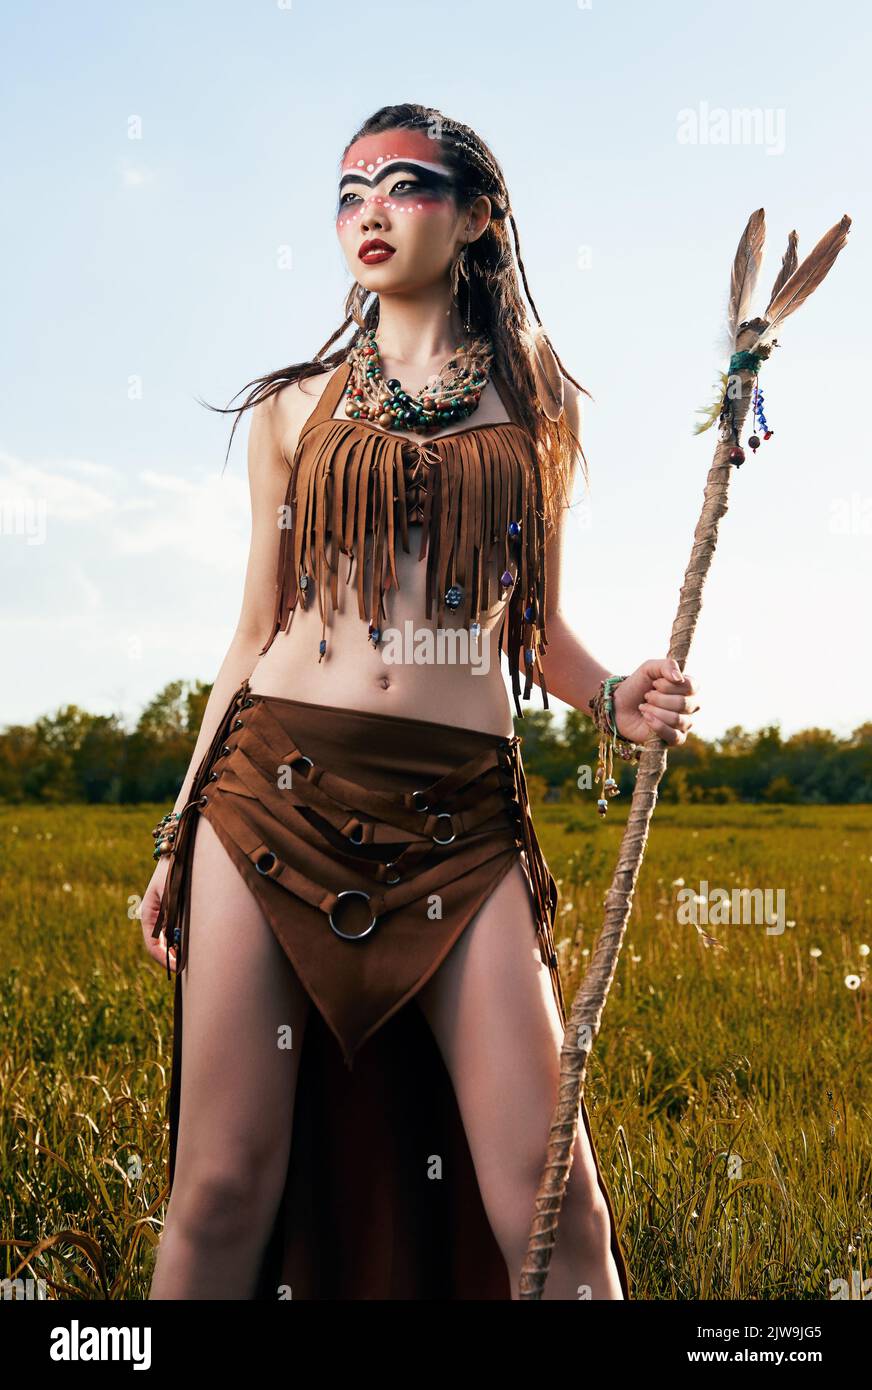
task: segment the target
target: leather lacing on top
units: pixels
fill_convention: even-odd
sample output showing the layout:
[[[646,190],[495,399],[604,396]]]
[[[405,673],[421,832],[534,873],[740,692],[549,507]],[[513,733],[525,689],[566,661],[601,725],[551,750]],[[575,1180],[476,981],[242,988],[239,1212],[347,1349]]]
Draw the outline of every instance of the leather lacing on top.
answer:
[[[423,524],[424,510],[427,487],[427,475],[430,469],[439,464],[440,460],[439,455],[426,444],[416,440],[409,440],[404,443],[404,449],[413,454],[412,459],[404,458],[404,472],[407,520],[409,524]]]

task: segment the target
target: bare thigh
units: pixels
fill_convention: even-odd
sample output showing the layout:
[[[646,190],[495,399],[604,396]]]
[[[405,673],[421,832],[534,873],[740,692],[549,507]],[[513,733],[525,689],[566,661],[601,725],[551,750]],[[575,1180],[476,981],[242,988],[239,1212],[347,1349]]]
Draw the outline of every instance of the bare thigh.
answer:
[[[194,853],[187,963],[182,974],[183,1027],[179,1133],[173,1192],[198,1189],[207,1204],[211,1195],[240,1196],[243,1210],[259,1199],[269,1207],[277,1203],[285,1174],[291,1136],[294,1098],[309,999],[252,893],[206,818],[199,817]]]
[[[436,972],[415,996],[432,1029],[453,1082],[485,1208],[504,1255],[526,1245],[559,1086],[559,1062],[563,1033],[548,969],[541,958],[527,879],[520,860],[510,869]],[[606,1212],[587,1135],[580,1112],[566,1204],[572,1202],[576,1213],[588,1213],[596,1226],[596,1245],[602,1245]]]

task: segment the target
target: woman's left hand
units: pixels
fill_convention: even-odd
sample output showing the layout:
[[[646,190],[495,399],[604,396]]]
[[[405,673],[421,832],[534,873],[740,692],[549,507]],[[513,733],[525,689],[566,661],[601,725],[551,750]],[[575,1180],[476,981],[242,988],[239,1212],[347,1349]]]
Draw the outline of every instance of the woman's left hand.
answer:
[[[620,736],[634,743],[643,743],[654,734],[670,745],[683,744],[692,726],[692,715],[699,711],[698,687],[689,675],[682,675],[676,662],[670,658],[647,660],[613,690],[615,722]]]

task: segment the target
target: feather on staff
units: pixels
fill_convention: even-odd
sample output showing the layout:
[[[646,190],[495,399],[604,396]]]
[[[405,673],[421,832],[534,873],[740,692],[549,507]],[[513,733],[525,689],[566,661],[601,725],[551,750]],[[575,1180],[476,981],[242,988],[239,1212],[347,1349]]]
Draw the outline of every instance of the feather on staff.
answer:
[[[765,210],[761,208],[751,214],[738,245],[731,270],[725,339],[726,350],[731,354],[735,352],[740,327],[748,320],[752,298],[762,264],[765,241]],[[729,381],[728,372],[721,372],[717,385],[717,395],[710,405],[696,411],[704,417],[694,428],[694,434],[701,434],[715,424],[722,412]]]
[[[731,350],[735,350],[739,327],[750,315],[750,305],[762,262],[765,239],[765,211],[761,208],[751,215],[737,249],[732,269],[728,314],[728,331]]]
[[[778,293],[797,268],[798,260],[798,236],[796,231],[792,230],[789,235],[788,242],[788,247],[782,260],[782,265],[773,287],[770,298],[770,304]]]
[[[794,312],[824,279],[845,243],[852,218],[844,216],[823,236],[810,254],[779,288],[773,289],[773,294],[763,316],[767,325],[752,347],[752,352],[762,343],[771,341],[772,333],[776,326]]]

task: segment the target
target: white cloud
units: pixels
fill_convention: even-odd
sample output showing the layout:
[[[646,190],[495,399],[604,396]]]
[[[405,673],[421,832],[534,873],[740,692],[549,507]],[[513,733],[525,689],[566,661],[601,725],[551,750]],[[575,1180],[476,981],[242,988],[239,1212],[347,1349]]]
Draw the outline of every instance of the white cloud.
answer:
[[[120,557],[160,555],[162,564],[177,558],[182,572],[195,564],[225,572],[238,572],[245,559],[250,515],[248,481],[229,474],[187,477],[148,468],[133,476],[111,466],[78,459],[31,462],[0,452],[0,505],[10,517],[23,508],[43,507],[46,517],[46,543],[51,565],[67,570],[76,559],[113,554]]]
[[[0,498],[7,504],[44,504],[50,519],[77,523],[95,519],[112,510],[112,501],[105,493],[75,474],[98,475],[108,482],[113,478],[112,470],[94,465],[92,470],[80,460],[59,460],[43,464],[26,462],[5,453],[0,453]]]

